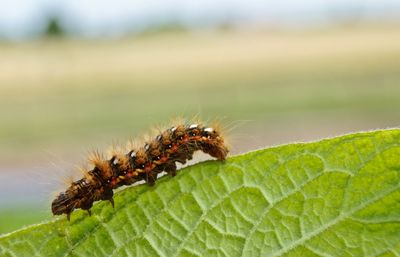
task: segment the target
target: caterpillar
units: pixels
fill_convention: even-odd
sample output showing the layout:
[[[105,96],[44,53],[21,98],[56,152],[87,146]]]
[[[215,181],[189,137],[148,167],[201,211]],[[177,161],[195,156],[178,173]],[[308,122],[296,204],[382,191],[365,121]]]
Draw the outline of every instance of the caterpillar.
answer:
[[[157,135],[154,139],[147,142],[142,146],[135,149],[131,149],[126,153],[121,152],[115,153],[108,159],[103,158],[99,153],[95,153],[91,160],[93,164],[93,169],[86,171],[83,178],[73,182],[65,191],[60,193],[52,202],[51,208],[54,215],[61,215],[66,214],[69,221],[71,213],[76,209],[86,210],[91,216],[91,209],[94,202],[102,200],[109,201],[114,208],[113,191],[122,186],[128,186],[140,181],[145,181],[150,187],[154,185],[158,174],[164,171],[171,176],[175,176],[177,168],[176,163],[185,164],[187,160],[191,160],[194,152],[199,150],[219,160],[224,161],[229,151],[220,132],[215,128],[205,126],[198,124],[181,124],[169,128]]]

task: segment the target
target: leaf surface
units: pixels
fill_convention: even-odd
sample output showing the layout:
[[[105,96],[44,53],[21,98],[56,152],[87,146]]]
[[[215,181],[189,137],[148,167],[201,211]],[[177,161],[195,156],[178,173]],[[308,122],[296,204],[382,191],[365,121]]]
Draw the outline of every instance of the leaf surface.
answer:
[[[84,211],[75,211],[70,222],[63,217],[17,231],[0,237],[0,256],[230,256],[400,256],[400,130],[395,129],[353,134],[312,143],[300,143],[260,150],[229,158],[226,162],[208,161],[181,170],[175,178],[165,177],[157,181],[156,186],[139,185],[122,190],[115,195],[115,210],[106,201],[95,205],[91,218]]]

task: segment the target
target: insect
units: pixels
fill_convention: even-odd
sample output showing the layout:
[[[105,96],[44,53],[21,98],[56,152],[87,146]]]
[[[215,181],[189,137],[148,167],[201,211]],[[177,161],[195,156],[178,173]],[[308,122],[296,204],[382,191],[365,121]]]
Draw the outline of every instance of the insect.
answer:
[[[194,152],[199,150],[219,160],[225,160],[229,151],[220,132],[214,128],[203,126],[199,124],[181,124],[170,128],[162,132],[153,139],[147,142],[142,146],[135,149],[131,149],[126,153],[116,153],[109,159],[102,158],[100,154],[96,154],[91,158],[94,168],[84,173],[84,177],[74,182],[67,188],[65,192],[62,192],[53,200],[51,208],[54,215],[59,215],[66,214],[69,221],[71,213],[76,209],[82,209],[87,211],[91,216],[91,208],[94,202],[101,200],[108,200],[114,208],[113,194],[113,190],[119,187],[131,185],[139,181],[144,181],[151,186],[154,185],[158,174],[164,171],[170,175],[175,177],[177,168],[176,163],[185,164],[187,160],[191,160]]]

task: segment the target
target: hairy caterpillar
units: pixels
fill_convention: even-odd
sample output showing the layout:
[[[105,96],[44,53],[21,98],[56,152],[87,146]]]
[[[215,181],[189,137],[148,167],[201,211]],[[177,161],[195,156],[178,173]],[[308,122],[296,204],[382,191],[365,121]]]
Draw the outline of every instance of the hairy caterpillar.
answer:
[[[114,207],[113,194],[113,190],[121,186],[130,185],[136,182],[143,180],[150,185],[154,185],[158,174],[164,171],[174,177],[176,173],[176,162],[184,164],[192,158],[194,152],[199,150],[219,160],[224,160],[229,151],[220,132],[213,128],[196,124],[186,125],[182,124],[170,128],[162,132],[154,139],[148,142],[143,146],[136,149],[132,149],[127,153],[116,153],[109,159],[103,159],[99,154],[95,154],[91,161],[94,165],[93,169],[86,172],[83,178],[74,182],[67,188],[65,192],[61,192],[52,203],[52,214],[57,215],[66,214],[69,221],[71,212],[75,209],[87,210],[90,216],[91,214],[90,209],[95,201],[104,200],[108,200]]]

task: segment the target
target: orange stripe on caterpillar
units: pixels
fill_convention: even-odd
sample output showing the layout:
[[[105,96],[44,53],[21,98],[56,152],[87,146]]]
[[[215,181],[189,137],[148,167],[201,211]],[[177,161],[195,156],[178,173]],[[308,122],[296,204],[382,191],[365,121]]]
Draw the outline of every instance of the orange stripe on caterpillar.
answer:
[[[162,132],[154,139],[146,143],[144,146],[137,149],[131,149],[127,154],[114,154],[111,159],[106,160],[97,153],[90,159],[94,166],[94,168],[86,173],[84,178],[74,182],[67,188],[65,192],[60,193],[52,203],[52,211],[54,215],[59,215],[66,214],[68,219],[75,208],[79,209],[87,210],[90,216],[90,209],[95,201],[104,200],[109,200],[114,207],[113,196],[113,190],[124,185],[130,185],[142,180],[146,181],[149,185],[154,185],[158,174],[164,171],[172,176],[176,176],[176,161],[184,165],[187,160],[191,160],[194,152],[199,150],[219,160],[225,160],[229,151],[224,142],[224,139],[216,129],[199,125],[200,124],[182,125],[183,124],[169,128]]]

